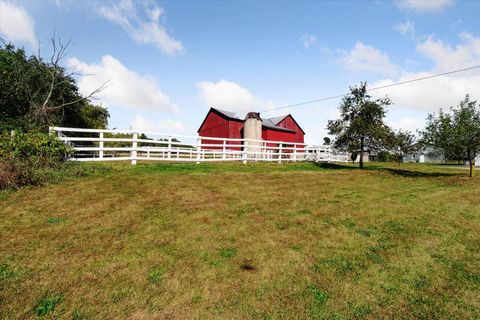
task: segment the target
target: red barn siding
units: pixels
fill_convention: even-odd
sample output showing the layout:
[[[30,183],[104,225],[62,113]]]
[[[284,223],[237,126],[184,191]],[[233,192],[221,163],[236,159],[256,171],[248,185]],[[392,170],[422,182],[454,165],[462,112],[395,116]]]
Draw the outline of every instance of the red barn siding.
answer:
[[[296,138],[294,133],[286,132],[287,131],[274,130],[267,128],[263,128],[262,131],[262,138],[265,140],[279,141],[286,142],[296,142],[295,139]]]
[[[241,131],[243,127],[243,121],[238,121],[226,119],[220,115],[215,112],[209,112],[203,123],[201,127],[198,131],[199,135],[205,137],[228,138],[241,138]],[[204,139],[201,144],[221,144],[223,141],[209,140]],[[224,147],[204,147],[210,149],[221,149]],[[228,141],[227,144],[239,144],[239,142]],[[240,150],[240,147],[230,148],[236,150]]]
[[[288,115],[288,116],[278,123],[277,126],[290,129],[295,131],[295,140],[292,140],[299,143],[304,143],[304,133],[303,131],[298,125],[291,115]]]
[[[293,145],[288,143],[302,142],[304,141],[297,141],[297,137],[295,133],[291,132],[284,131],[271,129],[263,127],[262,131],[262,136],[264,140],[277,141],[286,142],[282,144],[285,146],[292,147],[293,147]],[[278,144],[272,143],[267,143],[267,147],[278,147]],[[292,152],[292,150],[286,150],[282,152]],[[279,152],[276,150],[274,150],[274,152]]]

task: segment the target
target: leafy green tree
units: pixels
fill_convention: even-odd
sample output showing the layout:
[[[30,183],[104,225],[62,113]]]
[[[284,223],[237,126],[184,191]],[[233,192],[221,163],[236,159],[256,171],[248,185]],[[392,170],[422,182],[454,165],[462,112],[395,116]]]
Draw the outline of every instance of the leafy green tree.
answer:
[[[405,155],[413,153],[418,150],[419,146],[416,136],[409,131],[398,130],[397,132],[392,131],[390,142],[390,151],[393,155],[395,159],[398,163],[400,165]]]
[[[454,144],[452,139],[454,135],[454,128],[451,114],[447,113],[440,109],[438,114],[432,113],[427,116],[427,123],[425,129],[421,133],[423,144],[427,145],[434,146],[443,152],[444,160],[461,160],[462,156]]]
[[[62,116],[58,118],[59,125],[67,127],[87,128],[102,129],[106,129],[108,124],[108,120],[110,115],[107,109],[103,107],[94,105],[86,101],[82,101],[77,103],[74,107],[66,107],[66,112],[62,114]]]
[[[39,57],[32,56],[28,57],[23,49],[19,49],[0,40],[0,131],[18,129],[28,130],[37,129],[46,132],[49,125],[103,128],[107,126],[109,114],[106,109],[98,106],[92,105],[89,100],[92,96],[102,90],[103,86],[94,91],[88,96],[81,95],[76,84],[73,73],[68,73],[66,69],[60,65],[65,55],[69,43],[64,44],[59,40],[52,37],[53,54],[48,62]]]
[[[330,145],[331,143],[331,139],[329,137],[325,137],[323,138],[324,144],[325,145]]]
[[[427,118],[427,124],[425,129],[421,132],[424,143],[442,149],[447,160],[459,160],[468,161],[470,169],[469,176],[474,177],[475,158],[480,152],[480,110],[476,101],[471,101],[469,95],[465,95],[467,96],[460,102],[458,106],[450,108],[450,112],[445,112],[441,109],[438,114],[429,114]]]
[[[336,135],[333,146],[338,149],[353,153],[360,153],[360,159],[359,164],[360,168],[364,168],[363,157],[365,150],[377,150],[381,148],[389,129],[384,123],[384,119],[386,111],[386,107],[391,104],[390,98],[386,98],[373,100],[371,96],[367,93],[367,83],[362,83],[357,87],[350,87],[350,92],[343,98],[339,107],[340,113],[340,119],[329,121],[327,127],[329,134]]]

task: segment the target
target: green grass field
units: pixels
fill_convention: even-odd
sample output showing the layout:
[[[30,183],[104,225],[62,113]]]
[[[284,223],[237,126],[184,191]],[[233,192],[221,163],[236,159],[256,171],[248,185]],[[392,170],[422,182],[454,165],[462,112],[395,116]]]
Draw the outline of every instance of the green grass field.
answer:
[[[480,178],[468,179],[466,170],[457,166],[408,164],[367,164],[367,170],[361,171],[351,166],[303,164],[236,164],[140,164],[135,167],[124,164],[85,165],[94,169],[90,175],[40,187],[26,188],[1,196],[0,204],[0,319],[26,319],[40,317],[47,319],[427,319],[480,319]]]

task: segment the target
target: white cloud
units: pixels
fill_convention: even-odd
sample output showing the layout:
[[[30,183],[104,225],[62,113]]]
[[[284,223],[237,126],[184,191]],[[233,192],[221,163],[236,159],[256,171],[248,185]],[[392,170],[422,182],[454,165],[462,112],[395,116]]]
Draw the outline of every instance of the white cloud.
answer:
[[[68,60],[68,65],[77,71],[87,75],[80,78],[78,82],[80,90],[83,94],[88,94],[108,81],[108,87],[98,95],[104,105],[108,107],[121,107],[139,110],[145,110],[167,112],[173,113],[178,111],[178,107],[172,103],[170,98],[160,91],[156,80],[149,76],[139,74],[125,67],[120,61],[109,55],[105,55],[98,64],[94,63],[90,64],[83,62],[76,58],[72,58]]]
[[[373,92],[374,96],[382,96],[387,94],[393,101],[397,105],[428,111],[435,111],[441,108],[447,108],[458,103],[467,93],[471,94],[473,98],[479,99],[480,85],[480,75],[451,76],[445,76],[407,84]],[[398,78],[394,82],[392,79],[382,80],[372,84],[372,87],[381,86],[390,84],[433,75],[433,72],[421,72],[419,73],[412,73],[406,74]]]
[[[148,15],[152,21],[156,22],[158,23],[160,18],[165,12],[163,8],[157,7],[151,8],[153,9],[148,10]]]
[[[36,50],[38,43],[35,36],[34,27],[34,22],[33,18],[29,16],[25,9],[22,6],[9,2],[0,1],[0,33],[8,40],[14,42],[19,41],[29,43]]]
[[[152,44],[168,55],[173,56],[184,51],[184,47],[180,41],[176,40],[170,36],[160,22],[160,18],[164,15],[165,11],[161,8],[156,6],[149,8],[141,7],[146,11],[142,13],[148,18],[143,21],[138,12],[137,8],[132,0],[123,0],[118,3],[108,6],[102,6],[98,8],[98,14],[110,21],[122,27],[135,42],[141,44]]]
[[[269,100],[265,100],[254,95],[247,89],[242,87],[236,83],[225,80],[221,80],[217,83],[204,81],[197,84],[202,100],[209,106],[228,109],[226,110],[242,113],[258,110],[268,109],[273,107],[273,103]]]
[[[454,69],[470,67],[474,65],[480,65],[480,38],[476,38],[470,33],[465,32],[460,34],[461,43],[454,46],[445,43],[432,37],[428,38],[425,42],[418,44],[416,48],[418,52],[419,52],[431,60],[436,63],[436,71],[449,71]]]
[[[317,41],[316,37],[310,34],[306,33],[300,37],[300,41],[302,45],[305,49],[307,49],[313,46],[317,43]]]
[[[410,131],[414,133],[418,130],[423,128],[426,122],[422,119],[417,117],[410,117],[406,116],[408,117],[402,117],[398,119],[387,119],[387,121],[388,125],[395,129],[399,129],[406,130]]]
[[[436,12],[440,11],[454,3],[454,0],[397,0],[396,3],[398,7],[402,9],[409,10],[419,13],[429,13]]]
[[[130,125],[131,129],[145,132],[150,131],[150,132],[171,133],[184,133],[186,130],[186,126],[181,122],[169,119],[166,119],[156,122],[137,114],[132,121]]]
[[[352,71],[366,72],[370,73],[379,74],[390,76],[394,76],[398,74],[399,70],[398,66],[390,62],[389,55],[374,47],[366,45],[361,42],[357,42],[354,48],[347,52],[344,52],[343,57],[339,59],[340,64],[345,68]]]
[[[405,36],[409,36],[413,37],[415,33],[415,24],[413,21],[409,20],[406,21],[402,23],[398,23],[394,26],[394,30]]]
[[[467,93],[471,95],[473,99],[480,100],[480,75],[479,70],[474,70],[460,73],[453,74],[407,84],[373,92],[377,96],[388,94],[395,104],[399,105],[427,111],[435,111],[441,108],[447,108],[458,103]],[[460,35],[461,43],[454,46],[435,39],[431,37],[424,42],[417,45],[417,50],[427,58],[433,62],[434,66],[431,71],[411,73],[405,72],[399,77],[395,79],[385,79],[372,84],[372,87],[380,86],[430,76],[440,72],[450,71],[462,68],[470,67],[476,65],[480,65],[480,39],[468,33],[463,33]]]

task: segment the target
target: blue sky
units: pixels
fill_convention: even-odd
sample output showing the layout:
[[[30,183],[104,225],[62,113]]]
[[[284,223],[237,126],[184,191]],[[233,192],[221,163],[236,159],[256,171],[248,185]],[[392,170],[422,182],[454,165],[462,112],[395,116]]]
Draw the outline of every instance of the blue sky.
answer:
[[[78,78],[81,91],[87,93],[108,80],[110,86],[97,97],[96,103],[106,106],[111,114],[110,127],[188,134],[194,134],[211,105],[243,114],[249,111],[261,111],[289,104],[346,93],[349,86],[366,80],[371,87],[480,64],[479,4],[474,1],[456,1],[448,0],[426,1],[409,0],[401,1],[274,2],[192,1],[25,1],[0,1],[0,36],[35,54],[39,49],[43,57],[50,54],[49,38],[54,29],[63,40],[73,40],[64,64],[90,76]],[[398,87],[375,91],[376,96],[388,95],[393,101],[386,121],[394,127],[412,130],[422,127],[427,113],[456,104],[467,93],[480,99],[480,71],[477,70]],[[327,120],[336,118],[339,99],[274,112],[262,112],[263,117],[292,113],[307,133],[306,142],[319,143],[325,135]]]

